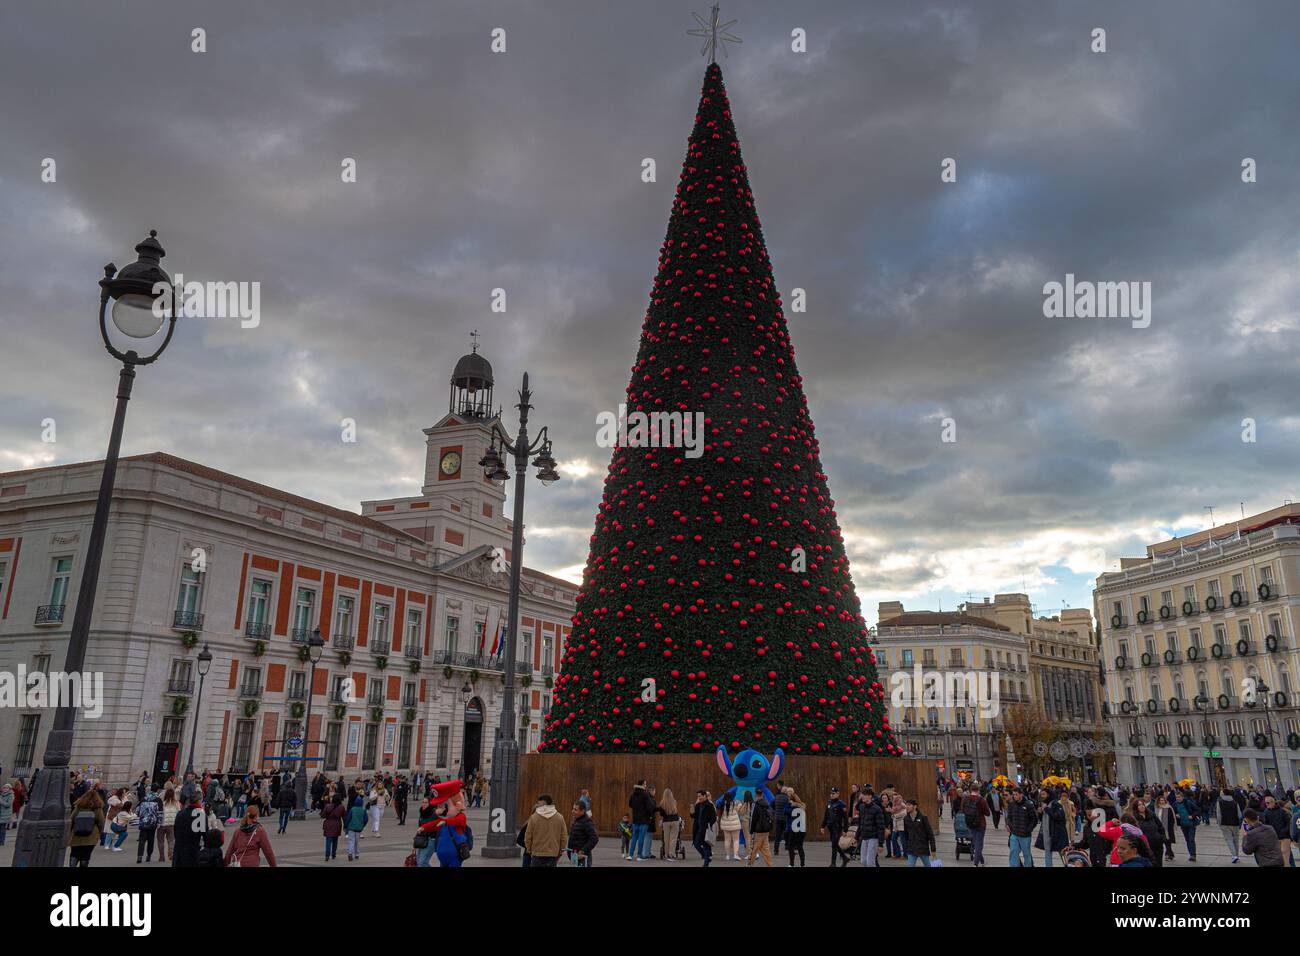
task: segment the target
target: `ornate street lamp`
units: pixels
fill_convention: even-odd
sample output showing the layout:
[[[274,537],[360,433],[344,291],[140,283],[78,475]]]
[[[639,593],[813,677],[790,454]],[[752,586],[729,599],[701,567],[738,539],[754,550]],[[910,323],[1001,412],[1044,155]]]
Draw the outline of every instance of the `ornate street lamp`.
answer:
[[[307,698],[303,736],[303,758],[300,771],[295,781],[296,807],[292,816],[296,819],[305,819],[307,807],[307,796],[308,758],[310,754],[310,722],[312,703],[314,692],[314,672],[323,654],[325,642],[318,627],[308,638],[306,645],[308,652],[311,668],[306,690]]]
[[[548,485],[559,479],[546,426],[542,428],[536,440],[530,443],[527,430],[528,414],[531,407],[528,373],[524,373],[519,394],[519,430],[512,440],[495,421],[492,427],[493,441],[480,464],[489,480],[500,485],[510,477],[496,448],[499,441],[501,452],[513,455],[515,467],[512,540],[506,649],[504,699],[494,747],[490,788],[490,819],[502,821],[502,827],[492,826],[481,855],[488,858],[514,858],[520,854],[516,844],[519,743],[515,728],[515,682],[518,612],[522,563],[525,478],[530,460],[539,468],[537,478]],[[497,817],[497,810],[505,811],[503,819]]]
[[[1262,699],[1268,733],[1274,764],[1275,771],[1277,775],[1277,790],[1282,791],[1283,785],[1282,768],[1278,758],[1276,743],[1276,737],[1272,723],[1269,696],[1271,691],[1268,685],[1262,681],[1258,681],[1255,687],[1257,697]]]
[[[165,252],[152,229],[149,236],[134,247],[139,259],[118,272],[112,262],[104,267],[98,323],[106,350],[122,363],[115,413],[84,564],[64,668],[66,673],[79,673],[83,670],[126,409],[137,366],[154,363],[170,343],[176,322],[176,298],[171,278],[159,263]],[[69,771],[75,720],[75,707],[65,700],[59,707],[47,739],[41,772],[35,777],[31,799],[19,828],[13,860],[13,866],[61,867],[64,863],[69,811]],[[122,353],[111,343],[106,322],[110,299],[112,324],[127,338],[148,340],[161,331],[166,311],[167,330],[163,341],[153,353],[142,358],[133,348]]]
[[[187,761],[186,776],[191,776],[194,772],[194,756],[198,723],[205,677],[210,669],[213,658],[209,646],[206,642],[197,656],[197,664],[199,676],[199,688],[193,718],[191,742]]]

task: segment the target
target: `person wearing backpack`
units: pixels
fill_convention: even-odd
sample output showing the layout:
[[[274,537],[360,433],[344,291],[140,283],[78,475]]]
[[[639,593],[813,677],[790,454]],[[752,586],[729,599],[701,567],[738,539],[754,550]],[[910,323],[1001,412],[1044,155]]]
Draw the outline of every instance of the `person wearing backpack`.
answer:
[[[151,789],[146,795],[138,810],[138,820],[137,863],[151,862],[155,844],[155,839],[162,816],[160,799],[156,789]]]
[[[963,814],[972,838],[972,860],[975,867],[986,865],[983,855],[983,845],[987,827],[986,820],[992,814],[987,801],[979,795],[972,785],[968,785],[957,810]]]
[[[73,804],[68,839],[72,866],[85,868],[89,866],[89,861],[94,849],[100,844],[106,821],[103,802],[98,792],[94,789],[89,789]]]
[[[360,853],[358,842],[367,822],[367,814],[363,798],[359,795],[354,798],[352,806],[348,810],[345,816],[344,827],[346,832],[347,856],[349,861],[359,858]]]
[[[747,865],[751,865],[760,854],[769,868],[772,866],[772,856],[770,848],[770,836],[773,826],[773,813],[764,793],[759,791],[756,796],[750,818],[750,846]]]

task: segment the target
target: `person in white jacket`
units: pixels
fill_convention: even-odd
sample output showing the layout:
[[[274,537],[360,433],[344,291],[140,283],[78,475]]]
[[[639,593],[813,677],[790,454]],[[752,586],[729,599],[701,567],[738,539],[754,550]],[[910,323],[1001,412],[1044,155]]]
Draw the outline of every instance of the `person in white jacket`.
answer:
[[[390,799],[388,794],[382,783],[377,783],[370,794],[370,816],[373,832],[377,837],[380,833],[380,825],[385,811],[389,803]]]
[[[138,816],[132,810],[132,803],[126,799],[111,819],[110,831],[116,838],[111,848],[112,852],[122,852],[122,844],[126,841],[130,827],[138,822]]]
[[[176,789],[170,781],[163,794],[160,825],[158,829],[157,838],[159,857],[159,862],[166,862],[168,858],[168,852],[169,846],[173,857],[175,852],[174,830],[175,820],[182,807],[176,795]]]

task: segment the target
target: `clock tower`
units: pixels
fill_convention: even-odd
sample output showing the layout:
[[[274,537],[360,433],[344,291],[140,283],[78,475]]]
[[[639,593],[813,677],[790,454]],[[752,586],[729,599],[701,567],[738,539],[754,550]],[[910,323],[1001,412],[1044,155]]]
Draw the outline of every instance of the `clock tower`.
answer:
[[[451,376],[447,413],[435,424],[423,430],[426,437],[426,460],[423,486],[418,497],[362,502],[362,514],[426,540],[430,545],[453,553],[469,551],[486,544],[509,549],[510,533],[503,511],[506,490],[488,481],[478,463],[489,447],[493,425],[500,415],[493,407],[493,373],[489,361],[477,351],[477,340],[470,352],[459,359]]]

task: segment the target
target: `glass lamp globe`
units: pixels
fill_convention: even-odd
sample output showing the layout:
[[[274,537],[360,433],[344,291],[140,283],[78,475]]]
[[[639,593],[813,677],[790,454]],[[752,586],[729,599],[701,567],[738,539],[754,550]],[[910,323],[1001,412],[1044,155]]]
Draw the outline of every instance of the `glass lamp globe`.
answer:
[[[113,304],[111,314],[113,323],[121,333],[129,337],[139,339],[147,339],[157,334],[163,325],[164,318],[154,313],[153,308],[155,300],[151,295],[139,293],[127,293],[116,299]]]

